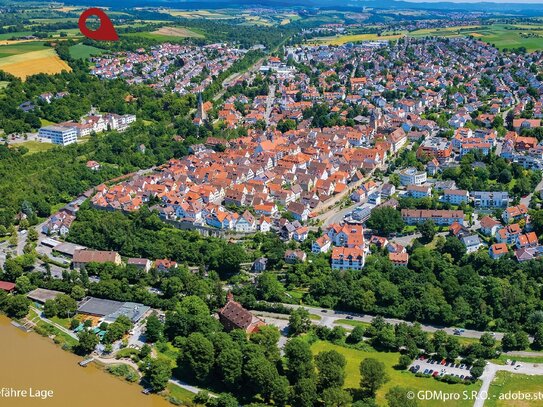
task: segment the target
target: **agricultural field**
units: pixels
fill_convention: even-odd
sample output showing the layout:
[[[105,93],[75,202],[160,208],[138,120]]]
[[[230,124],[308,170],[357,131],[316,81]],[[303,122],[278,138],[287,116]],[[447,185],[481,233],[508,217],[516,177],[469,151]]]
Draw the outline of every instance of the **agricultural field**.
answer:
[[[485,403],[485,407],[523,407],[527,406],[534,407],[539,407],[543,406],[543,400],[535,400],[531,401],[521,400],[500,400],[500,395],[504,395],[508,393],[520,393],[524,394],[541,392],[543,388],[543,376],[537,375],[522,375],[509,372],[499,371],[491,384],[488,393],[488,397]]]
[[[493,24],[485,26],[465,26],[436,29],[429,29],[419,30],[409,33],[410,36],[416,37],[431,36],[454,37],[471,35],[480,39],[501,49],[508,49],[524,47],[530,52],[543,49],[543,25],[513,24]]]
[[[69,50],[71,57],[75,59],[86,59],[92,56],[102,55],[106,51],[100,48],[95,47],[86,45],[82,43],[80,43],[70,47]]]
[[[69,65],[58,56],[54,49],[41,46],[39,50],[14,54],[6,54],[2,52],[4,48],[11,47],[7,46],[5,47],[0,47],[0,69],[19,77],[24,80],[28,76],[40,73],[54,74],[59,73],[63,70],[71,71]],[[18,48],[29,44],[18,44]]]
[[[30,52],[43,50],[48,49],[44,45],[44,43],[39,41],[34,41],[32,42],[27,42],[16,44],[0,45],[0,59],[7,57],[15,56]]]
[[[399,39],[402,35],[398,34],[394,35],[385,35],[379,36],[376,34],[350,34],[346,35],[342,35],[327,37],[319,37],[308,41],[317,45],[342,45],[351,42],[376,41],[382,41],[395,40]]]
[[[201,34],[183,27],[161,27],[161,28],[150,33],[153,35],[171,37],[187,38],[191,37],[196,38],[204,38],[204,35]]]
[[[218,10],[211,11],[205,10],[192,10],[188,11],[178,10],[171,10],[167,9],[165,10],[161,10],[161,12],[172,15],[172,16],[193,19],[198,19],[202,18],[209,19],[232,19],[236,17],[225,12],[222,12]]]
[[[378,390],[376,400],[378,405],[386,405],[385,396],[389,389],[395,386],[399,386],[404,387],[416,392],[419,390],[426,390],[461,393],[464,391],[476,391],[480,388],[480,383],[465,385],[467,384],[449,384],[438,381],[432,378],[417,377],[413,374],[407,371],[396,370],[393,366],[397,364],[400,354],[396,352],[388,352],[363,351],[336,345],[322,341],[317,341],[310,347],[315,355],[322,351],[335,350],[344,355],[347,361],[346,372],[346,379],[345,388],[360,388],[360,379],[359,366],[361,361],[366,358],[374,358],[384,363],[388,376],[391,379]],[[471,407],[473,404],[473,400],[448,401],[447,406],[462,407]],[[427,406],[435,406],[435,401],[417,400],[418,405],[422,407]]]

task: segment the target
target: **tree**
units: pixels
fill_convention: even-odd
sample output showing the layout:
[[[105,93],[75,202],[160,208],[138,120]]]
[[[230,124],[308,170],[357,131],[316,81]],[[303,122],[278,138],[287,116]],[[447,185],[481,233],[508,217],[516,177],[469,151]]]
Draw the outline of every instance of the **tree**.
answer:
[[[292,406],[295,407],[313,407],[317,399],[317,387],[314,378],[310,377],[306,377],[299,380],[293,387]]]
[[[280,358],[280,354],[279,349],[277,346],[280,337],[280,333],[278,329],[274,326],[271,325],[261,326],[257,332],[253,333],[250,337],[250,342],[257,344],[263,353],[265,357],[273,363],[277,362]]]
[[[58,312],[56,300],[55,302],[54,299],[49,299],[45,301],[43,311],[46,318],[51,318],[57,315]]]
[[[416,407],[417,405],[415,398],[408,397],[409,389],[404,388],[399,386],[394,386],[389,390],[385,396],[389,407]]]
[[[446,239],[441,252],[450,254],[453,259],[459,259],[463,257],[466,252],[466,248],[464,244],[456,237],[448,236]]]
[[[346,391],[338,387],[330,387],[332,388],[327,388],[323,391],[322,396],[323,405],[326,407],[339,407],[350,406],[352,402],[352,398],[350,394]]]
[[[214,347],[210,340],[208,339],[201,333],[196,332],[189,335],[182,349],[181,363],[186,364],[189,369],[191,374],[197,381],[202,382],[206,380],[212,369],[214,364]]]
[[[243,354],[238,348],[231,346],[223,349],[216,358],[216,365],[219,376],[225,385],[230,388],[236,388],[240,381],[242,376],[243,358]]]
[[[154,392],[158,392],[164,390],[172,374],[172,367],[168,359],[153,359],[146,370],[144,375],[149,383],[151,388]]]
[[[28,314],[30,305],[30,300],[26,296],[17,294],[8,298],[7,302],[7,306],[5,307],[7,315],[13,318],[19,319],[23,318]]]
[[[210,406],[211,407],[238,407],[239,403],[235,397],[230,394],[226,393],[221,393],[217,398],[211,399],[209,400],[212,402],[205,404]]]
[[[298,335],[306,332],[310,329],[311,325],[310,313],[307,309],[303,308],[298,308],[291,311],[289,318],[289,335],[292,336]]]
[[[479,359],[474,362],[474,363],[470,371],[471,376],[476,379],[478,379],[484,372],[484,370],[486,363],[483,359]]]
[[[70,295],[74,300],[78,301],[82,300],[85,296],[85,289],[82,287],[78,285],[76,285],[72,287],[72,289]]]
[[[287,343],[284,349],[289,378],[292,383],[296,383],[303,378],[311,377],[314,373],[313,358],[310,346],[306,341],[300,338],[292,338]]]
[[[160,341],[162,337],[164,329],[164,325],[157,316],[154,314],[147,319],[146,324],[146,328],[145,335],[146,341],[152,343]]]
[[[422,243],[428,243],[432,241],[436,233],[435,229],[435,225],[433,221],[429,220],[427,220],[417,225],[417,230],[421,235],[421,239]]]
[[[99,339],[96,334],[86,330],[82,330],[78,335],[79,342],[75,349],[78,354],[82,355],[86,355],[94,351],[95,347],[99,344]]]
[[[408,355],[403,354],[401,355],[400,355],[398,364],[397,365],[401,370],[407,369],[407,367],[411,364],[412,360]]]
[[[322,391],[328,388],[335,387],[342,388],[345,380],[345,375],[346,359],[342,354],[334,350],[320,352],[315,358],[315,362],[318,372],[317,380],[319,391]]]
[[[25,275],[22,275],[16,279],[16,286],[17,292],[21,294],[25,294],[32,290],[33,287],[31,283],[29,278]]]
[[[378,207],[372,210],[371,214],[367,222],[367,226],[372,229],[376,230],[381,235],[387,236],[394,232],[398,232],[402,230],[404,226],[404,222],[401,216],[400,212],[393,208],[388,206],[384,206],[382,207]]]
[[[384,364],[376,359],[371,358],[367,358],[361,361],[360,368],[361,379],[360,384],[361,388],[368,393],[371,397],[375,396],[377,390],[385,383],[389,380],[389,378],[386,373]]]
[[[539,350],[543,349],[543,324],[539,324],[536,328],[534,335],[534,338],[532,343],[532,347],[537,350]]]
[[[364,338],[365,329],[362,325],[358,325],[353,328],[347,339],[347,342],[352,343],[357,343],[361,342]]]
[[[77,302],[71,297],[65,294],[59,294],[54,300],[56,304],[57,310],[57,315],[61,318],[66,318],[70,317],[74,315],[77,309]]]
[[[288,392],[288,381],[279,375],[276,366],[271,362],[262,354],[258,353],[251,355],[244,367],[244,374],[246,378],[247,388],[251,395],[261,395],[265,401],[274,401],[276,397],[281,400]]]

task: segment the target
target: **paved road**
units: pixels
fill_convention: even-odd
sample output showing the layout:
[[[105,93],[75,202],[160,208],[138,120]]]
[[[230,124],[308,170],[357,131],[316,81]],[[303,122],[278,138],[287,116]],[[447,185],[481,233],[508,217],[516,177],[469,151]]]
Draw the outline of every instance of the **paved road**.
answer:
[[[291,308],[306,308],[310,313],[321,317],[319,324],[331,326],[339,319],[347,319],[347,316],[354,321],[369,323],[371,323],[375,316],[371,315],[352,313],[307,306],[288,304],[282,304],[286,307]],[[441,329],[450,335],[454,335],[455,327],[445,327],[428,324],[421,324],[422,330],[426,332],[434,332]],[[486,332],[473,330],[465,329],[461,336],[465,337],[478,339]],[[412,325],[412,322],[393,318],[385,318],[386,322],[396,325],[403,322]],[[496,339],[501,340],[503,336],[503,333],[494,333]]]
[[[474,403],[474,407],[483,407],[488,394],[489,388],[498,371],[506,371],[517,374],[532,375],[543,375],[543,365],[539,365],[530,363],[519,362],[520,368],[516,369],[511,365],[499,365],[492,363],[488,363],[481,378],[482,384],[477,397]]]
[[[265,119],[266,125],[269,125],[269,121],[271,114],[272,109],[274,104],[275,96],[276,85],[272,84],[269,88],[269,91],[266,102],[266,106]]]

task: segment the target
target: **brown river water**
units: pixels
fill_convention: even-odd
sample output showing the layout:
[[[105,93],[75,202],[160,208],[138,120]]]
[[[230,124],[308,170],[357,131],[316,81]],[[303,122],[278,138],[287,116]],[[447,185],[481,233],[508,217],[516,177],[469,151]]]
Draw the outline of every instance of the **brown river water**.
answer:
[[[63,350],[48,339],[33,332],[27,333],[13,326],[7,317],[0,315],[0,406],[5,407],[123,407],[173,407],[164,399],[155,395],[143,395],[141,386],[128,383],[101,370],[92,364],[84,368],[79,366],[80,357]],[[6,397],[14,394],[18,389],[20,397]],[[26,397],[22,395],[22,391],[26,391]]]

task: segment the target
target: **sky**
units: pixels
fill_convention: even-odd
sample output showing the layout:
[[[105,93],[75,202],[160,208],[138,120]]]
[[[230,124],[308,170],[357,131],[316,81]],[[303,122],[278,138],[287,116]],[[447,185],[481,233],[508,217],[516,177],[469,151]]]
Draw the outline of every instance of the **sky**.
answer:
[[[403,0],[410,2],[422,3],[426,2],[431,3],[453,2],[456,3],[474,3],[487,2],[500,4],[501,3],[506,3],[529,4],[543,4],[543,0]]]

